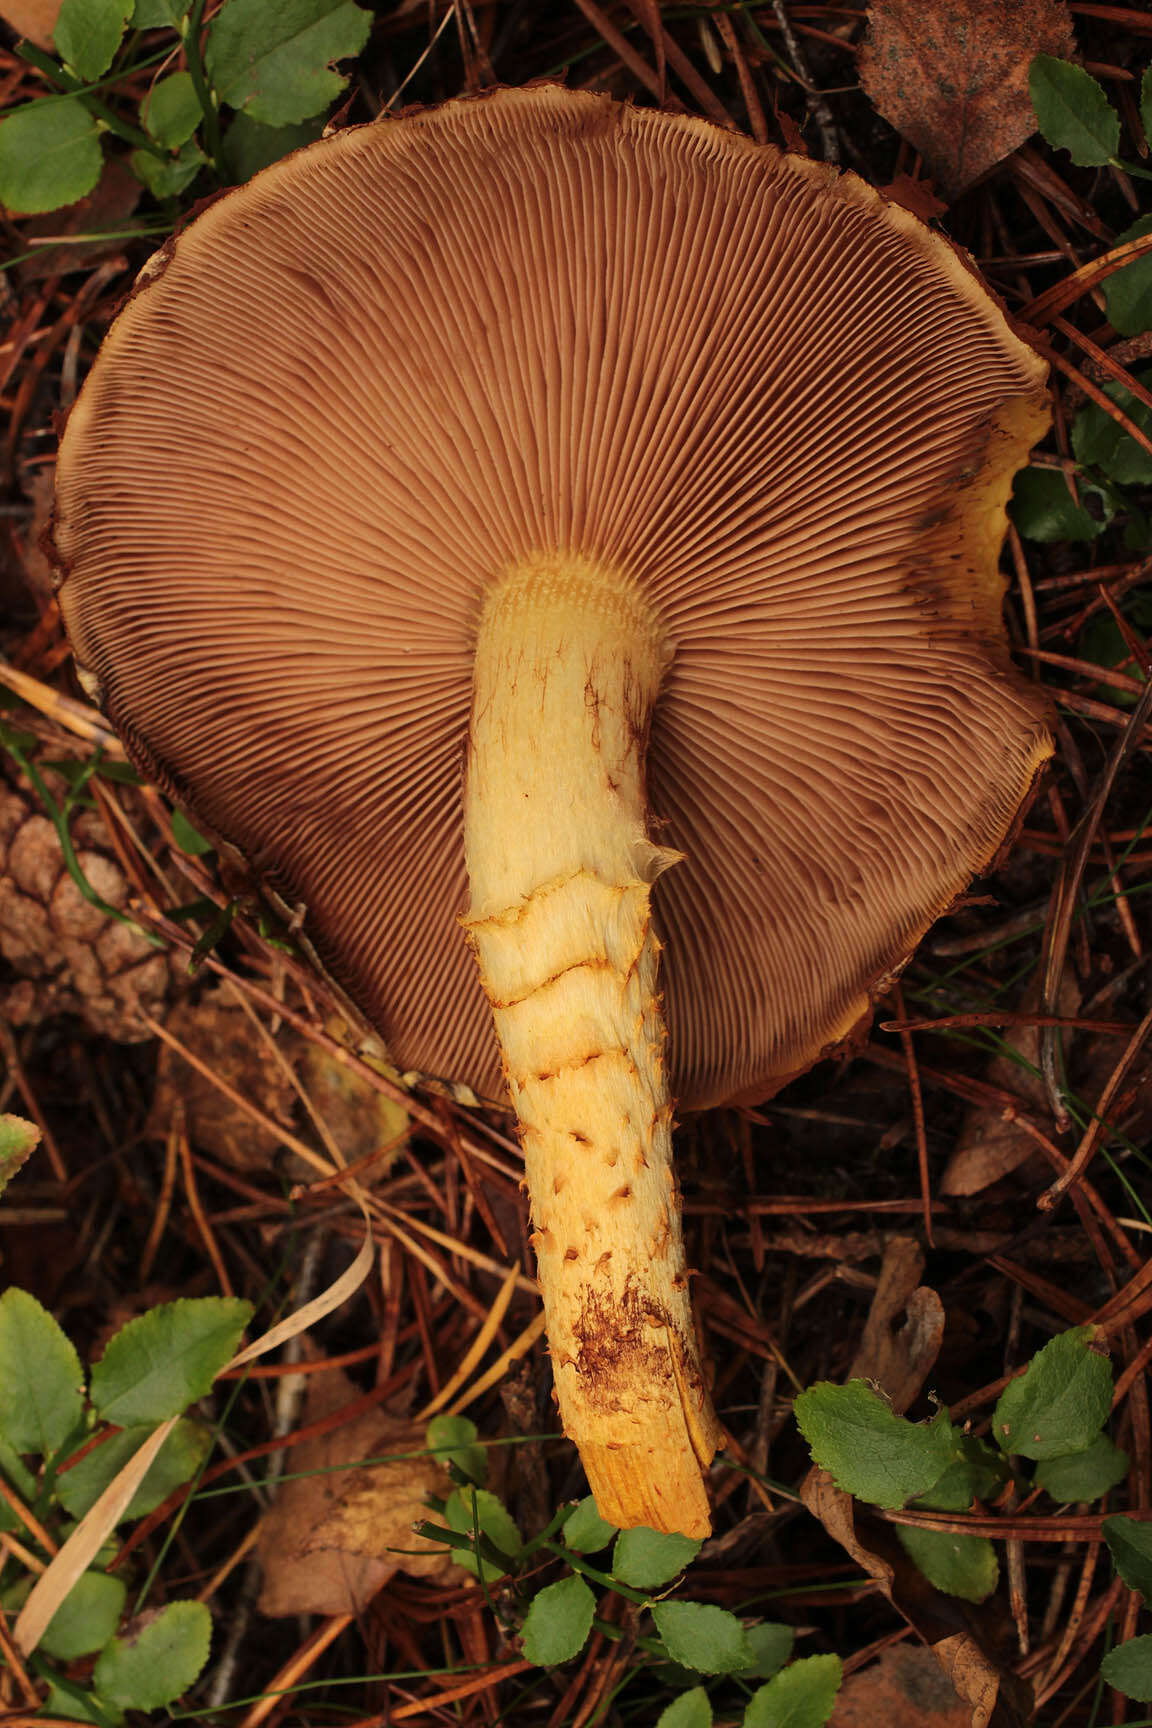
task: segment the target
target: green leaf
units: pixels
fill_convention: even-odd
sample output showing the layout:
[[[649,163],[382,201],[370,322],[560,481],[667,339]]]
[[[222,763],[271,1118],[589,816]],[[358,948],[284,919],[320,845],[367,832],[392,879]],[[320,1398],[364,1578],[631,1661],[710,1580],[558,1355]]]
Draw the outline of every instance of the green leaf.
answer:
[[[830,1472],[842,1490],[882,1507],[902,1507],[910,1497],[926,1492],[939,1479],[957,1452],[955,1433],[943,1412],[928,1424],[915,1424],[894,1414],[887,1402],[859,1378],[841,1386],[823,1382],[805,1391],[795,1401],[795,1415],[816,1463]]]
[[[1073,162],[1080,166],[1099,166],[1107,164],[1115,157],[1120,141],[1120,120],[1101,85],[1081,67],[1040,53],[1032,59],[1029,70],[1029,90],[1039,129],[1052,147],[1068,150]]]
[[[1140,104],[1140,111],[1142,124],[1147,142],[1152,143],[1152,63],[1145,70],[1141,83]]]
[[[49,1677],[49,1693],[42,1708],[42,1715],[71,1722],[94,1723],[100,1728],[117,1728],[123,1721],[123,1713],[110,1703],[100,1703],[89,1691],[57,1674]]]
[[[1147,1602],[1152,1602],[1152,1524],[1124,1516],[1115,1516],[1103,1520],[1102,1531],[1120,1576],[1130,1588],[1139,1592]]]
[[[136,29],[167,28],[179,29],[181,22],[190,8],[191,0],[136,0],[131,22]]]
[[[14,112],[0,124],[0,202],[13,214],[35,214],[51,211],[79,200],[94,188],[100,177],[103,161],[97,122],[76,97],[48,98],[38,99]]]
[[[1086,1450],[1095,1441],[1110,1413],[1113,1379],[1111,1365],[1103,1348],[1103,1334],[1091,1326],[1080,1326],[1055,1337],[1034,1356],[1023,1374],[1004,1388],[993,1415],[993,1435],[1006,1454],[1041,1460]]]
[[[473,1537],[477,1523],[482,1535],[487,1537],[498,1552],[508,1557],[510,1565],[514,1561],[522,1545],[521,1533],[508,1511],[494,1493],[481,1489],[455,1489],[445,1504],[445,1516],[450,1529]],[[493,1582],[508,1570],[489,1558],[479,1560],[475,1552],[458,1551],[455,1556],[458,1563],[475,1576],[483,1576],[483,1582]]]
[[[1101,407],[1095,403],[1087,403],[1076,416],[1072,428],[1072,447],[1077,460],[1083,465],[1097,468],[1119,485],[1146,484],[1152,481],[1152,456]],[[1104,384],[1105,392],[1144,433],[1152,432],[1152,411],[1116,382]],[[1150,374],[1139,375],[1139,382],[1146,383]],[[1150,294],[1152,294],[1152,274],[1150,274]]]
[[[0,1298],[0,1431],[16,1453],[34,1453],[47,1457],[57,1451],[82,1420],[84,1375],[76,1350],[52,1316],[29,1293],[12,1286]]]
[[[754,1656],[749,1668],[740,1671],[742,1677],[767,1679],[780,1670],[791,1659],[795,1638],[793,1627],[780,1623],[762,1622],[746,1628],[746,1638]]]
[[[106,1573],[89,1571],[81,1575],[55,1613],[41,1641],[43,1652],[62,1661],[69,1661],[100,1651],[116,1631],[125,1604],[126,1586],[122,1580]]]
[[[684,1667],[711,1674],[745,1672],[753,1660],[753,1654],[741,1623],[735,1615],[715,1606],[693,1602],[664,1601],[651,1604],[651,1612],[659,1635],[670,1657]]]
[[[702,1687],[696,1687],[683,1693],[664,1709],[657,1719],[656,1728],[712,1728],[713,1714],[707,1691]]]
[[[974,1500],[985,1500],[993,1496],[1008,1479],[1009,1471],[1003,1456],[995,1451],[982,1440],[965,1435],[959,1437],[959,1448],[955,1458],[931,1489],[915,1499],[914,1504],[925,1509],[965,1511],[969,1508]]]
[[[153,1462],[123,1516],[122,1522],[145,1516],[196,1474],[212,1444],[211,1431],[203,1424],[184,1419],[176,1425]],[[71,1468],[58,1475],[55,1486],[57,1498],[68,1513],[76,1519],[83,1517],[122,1468],[127,1464],[154,1429],[152,1425],[128,1427],[102,1441]]]
[[[159,81],[152,87],[141,108],[141,116],[147,129],[156,140],[167,148],[176,149],[190,138],[203,119],[203,113],[191,75],[185,71],[178,71]]]
[[[1146,1635],[1131,1639],[1106,1654],[1101,1664],[1101,1676],[1108,1685],[1114,1687],[1128,1697],[1143,1702],[1152,1701],[1152,1636]]]
[[[1026,537],[1041,542],[1055,542],[1064,540],[1085,541],[1095,538],[1102,530],[1103,524],[1096,521],[1084,507],[1075,503],[1062,473],[1056,469],[1026,468],[1016,474],[1009,513],[1019,532]]]
[[[251,1303],[233,1298],[181,1299],[155,1308],[124,1326],[110,1341],[101,1360],[92,1368],[90,1396],[102,1419],[124,1427],[136,1424],[154,1424],[180,1414],[189,1404],[208,1393],[217,1374],[232,1357],[253,1311]]]
[[[635,1588],[646,1590],[655,1588],[673,1579],[697,1556],[703,1541],[676,1534],[659,1533],[644,1526],[620,1531],[614,1548],[611,1572],[622,1582]]]
[[[211,1619],[207,1607],[195,1601],[175,1601],[160,1610],[141,1613],[122,1637],[114,1638],[103,1651],[94,1667],[93,1680],[97,1696],[129,1710],[155,1710],[173,1702],[195,1681],[208,1660],[211,1636]]]
[[[755,1692],[747,1707],[743,1721],[744,1728],[822,1728],[831,1716],[842,1679],[842,1664],[838,1656],[824,1655],[797,1660]]]
[[[53,31],[54,44],[60,59],[86,83],[99,78],[110,66],[121,41],[128,18],[132,11],[132,0],[63,0]]]
[[[162,159],[149,151],[136,150],[131,153],[130,161],[133,171],[155,199],[162,201],[176,197],[190,185],[204,165],[207,159],[198,145],[193,141],[184,145],[176,156]]]
[[[171,814],[173,836],[178,846],[189,855],[202,856],[214,850],[213,843],[198,832],[182,811],[173,807]]]
[[[583,1649],[591,1629],[596,1603],[595,1595],[581,1576],[573,1574],[541,1590],[534,1599],[524,1622],[522,1635],[523,1651],[527,1660],[543,1667],[549,1667],[571,1660]]]
[[[35,1499],[37,1492],[36,1478],[25,1466],[16,1452],[0,1433],[0,1469],[8,1481],[25,1501],[30,1503]],[[0,1529],[14,1529],[19,1527],[19,1520],[4,1501],[0,1506]]]
[[[899,1540],[915,1564],[933,1586],[942,1592],[973,1602],[982,1602],[995,1590],[998,1580],[998,1562],[992,1542],[984,1537],[900,1526],[896,1529]]]
[[[486,1448],[477,1444],[478,1430],[473,1422],[463,1416],[434,1416],[427,1424],[426,1434],[427,1446],[437,1454],[437,1461],[446,1466],[450,1462],[472,1483],[481,1487],[487,1478],[488,1457]]]
[[[0,1113],[0,1194],[4,1191],[12,1177],[21,1169],[41,1140],[41,1131],[35,1124],[13,1114]]]
[[[1152,251],[1106,277],[1102,284],[1109,321],[1118,333],[1125,336],[1136,336],[1152,328]],[[1143,216],[1117,237],[1115,244],[1119,246],[1152,233],[1152,216]],[[1145,86],[1152,71],[1151,66],[1145,76]]]
[[[1035,1483],[1059,1503],[1070,1503],[1095,1500],[1119,1484],[1127,1474],[1129,1465],[1128,1453],[1116,1446],[1107,1435],[1102,1434],[1084,1451],[1076,1454],[1051,1458],[1040,1463],[1035,1473]]]
[[[262,124],[243,113],[237,113],[224,136],[220,156],[222,166],[230,182],[234,184],[243,184],[274,162],[316,140],[323,132],[324,118],[316,118],[291,126],[274,127]]]
[[[563,1526],[563,1539],[568,1547],[580,1554],[597,1553],[607,1546],[617,1533],[617,1527],[600,1518],[593,1495],[589,1495],[577,1504],[575,1509]]]
[[[371,29],[371,15],[349,0],[282,0],[272,9],[265,0],[227,0],[217,17],[210,35],[206,59],[209,76],[221,100],[269,126],[281,126],[301,122],[324,110],[346,86],[347,78],[330,70],[332,62],[359,54]]]

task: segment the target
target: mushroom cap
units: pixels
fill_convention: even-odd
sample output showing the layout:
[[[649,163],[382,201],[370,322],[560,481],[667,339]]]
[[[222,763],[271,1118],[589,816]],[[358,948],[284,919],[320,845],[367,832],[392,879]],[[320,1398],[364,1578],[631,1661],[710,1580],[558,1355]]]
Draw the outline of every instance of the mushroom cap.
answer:
[[[535,552],[568,549],[631,573],[653,601],[674,653],[652,722],[648,769],[654,838],[685,855],[655,888],[675,1095],[688,1107],[768,1093],[851,1032],[876,988],[998,847],[1049,748],[1040,700],[1007,659],[997,565],[1012,474],[1048,423],[1043,371],[954,248],[855,178],[689,119],[546,85],[497,93],[334,134],[215,201],[147,267],[110,333],[68,423],[60,454],[55,535],[67,628],[134,760],[294,905],[322,962],[383,1036],[395,1061],[502,1095],[492,1023],[458,919],[466,900],[461,807],[475,630],[487,584]]]

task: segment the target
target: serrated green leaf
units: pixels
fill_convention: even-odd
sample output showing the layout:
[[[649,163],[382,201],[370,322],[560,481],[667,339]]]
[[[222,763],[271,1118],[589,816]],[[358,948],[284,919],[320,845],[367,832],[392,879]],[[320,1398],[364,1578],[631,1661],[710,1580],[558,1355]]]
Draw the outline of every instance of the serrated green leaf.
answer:
[[[97,122],[77,98],[41,98],[14,112],[0,124],[0,203],[14,214],[39,214],[72,204],[92,191],[100,177],[103,161]]]
[[[1103,524],[1097,522],[1083,506],[1075,503],[1062,473],[1055,469],[1027,468],[1017,473],[1008,512],[1021,535],[1046,544],[1063,540],[1086,541],[1095,538],[1102,530]]]
[[[54,44],[60,59],[86,83],[99,78],[112,63],[132,11],[133,0],[63,0],[53,31]]]
[[[1029,91],[1039,129],[1052,147],[1068,150],[1074,164],[1082,166],[1103,166],[1115,157],[1120,141],[1120,121],[1102,86],[1080,66],[1040,53],[1032,59],[1029,70]]]
[[[1127,1474],[1129,1465],[1128,1454],[1116,1446],[1107,1435],[1101,1434],[1089,1448],[1077,1454],[1052,1458],[1041,1462],[1035,1471],[1035,1483],[1059,1503],[1070,1503],[1095,1500],[1119,1484]]]
[[[191,0],[136,0],[131,20],[136,29],[167,28],[179,29],[181,22],[190,9]]]
[[[959,1437],[959,1451],[941,1477],[926,1493],[916,1498],[913,1504],[926,1509],[966,1511],[976,1499],[987,1500],[1008,1480],[1009,1471],[1003,1456],[995,1451],[982,1440],[966,1435]]]
[[[1034,1356],[1022,1375],[1007,1385],[994,1410],[992,1434],[1005,1453],[1040,1460],[1084,1451],[1095,1441],[1109,1415],[1113,1382],[1111,1365],[1103,1348],[1102,1336],[1095,1327],[1082,1326],[1057,1335]]]
[[[862,1380],[852,1380],[842,1387],[823,1382],[805,1391],[795,1400],[795,1416],[817,1464],[828,1471],[841,1488],[863,1500],[888,1508],[902,1507],[911,1497],[928,1491],[952,1461],[957,1449],[955,1433],[943,1412],[930,1423],[916,1424],[894,1414],[887,1402]]]
[[[684,1692],[663,1710],[657,1719],[656,1728],[712,1728],[713,1714],[708,1694],[702,1686]]]
[[[122,1580],[102,1572],[89,1571],[81,1575],[57,1610],[42,1637],[40,1647],[48,1655],[62,1661],[69,1661],[98,1652],[114,1634],[119,1623],[126,1597],[126,1586]]]
[[[780,1670],[790,1660],[795,1640],[795,1633],[793,1627],[780,1623],[762,1622],[746,1628],[746,1639],[754,1657],[748,1668],[740,1671],[743,1678],[769,1678]]]
[[[97,1728],[118,1728],[123,1721],[123,1712],[109,1703],[102,1703],[89,1691],[59,1675],[51,1677],[49,1693],[42,1708],[42,1715],[66,1721],[97,1724]]]
[[[0,1470],[9,1483],[25,1501],[29,1503],[35,1499],[37,1491],[36,1478],[24,1465],[16,1452],[0,1433]],[[20,1526],[20,1521],[5,1501],[0,1503],[0,1529],[14,1529]]]
[[[1102,1531],[1120,1576],[1130,1588],[1139,1592],[1147,1602],[1152,1601],[1152,1524],[1124,1516],[1113,1516],[1102,1521]]]
[[[473,1537],[477,1523],[482,1535],[487,1537],[498,1551],[514,1561],[522,1545],[522,1535],[510,1514],[496,1495],[483,1489],[473,1490],[455,1489],[445,1504],[445,1516],[450,1529]],[[505,1570],[488,1557],[480,1561],[474,1552],[456,1551],[456,1561],[475,1576],[483,1575],[484,1582],[493,1582],[503,1575]]]
[[[697,1555],[702,1545],[702,1540],[671,1533],[659,1533],[644,1526],[620,1531],[614,1548],[611,1571],[621,1582],[635,1588],[647,1590],[659,1587],[677,1576]]]
[[[13,1176],[21,1169],[38,1145],[41,1138],[41,1131],[35,1124],[14,1114],[0,1113],[0,1193],[2,1193]]]
[[[134,173],[157,201],[176,197],[187,188],[200,172],[207,159],[195,140],[184,145],[176,155],[164,158],[144,150],[136,150],[131,153],[130,161]]]
[[[1102,284],[1109,321],[1121,336],[1136,336],[1152,328],[1152,250],[1107,277]],[[1143,216],[1116,238],[1117,247],[1152,233],[1152,216]]]
[[[94,1668],[93,1681],[97,1696],[125,1709],[154,1710],[171,1703],[192,1685],[207,1663],[211,1638],[211,1617],[205,1605],[192,1601],[176,1601],[159,1610],[146,1612],[136,1619],[122,1637],[114,1638],[101,1654]]]
[[[651,1611],[657,1631],[670,1657],[684,1667],[708,1674],[736,1673],[745,1671],[753,1660],[753,1654],[741,1623],[736,1616],[715,1606],[696,1602],[663,1601],[651,1604]]]
[[[744,1728],[822,1728],[832,1714],[843,1675],[840,1658],[831,1654],[802,1659],[794,1662],[753,1694],[743,1718]]]
[[[973,1602],[982,1602],[995,1590],[998,1580],[998,1562],[992,1542],[984,1537],[900,1526],[896,1529],[899,1540],[914,1563],[934,1587],[948,1594]]]
[[[589,1495],[579,1503],[563,1527],[563,1538],[567,1546],[575,1552],[582,1554],[597,1553],[609,1544],[616,1534],[618,1527],[604,1520],[599,1516],[594,1497]]]
[[[141,108],[141,116],[148,131],[161,144],[173,151],[190,139],[203,119],[203,113],[191,75],[185,71],[178,71],[157,82],[150,90]]]
[[[171,1492],[193,1478],[212,1444],[211,1431],[203,1424],[183,1419],[176,1425],[153,1462],[123,1516],[122,1522],[145,1516],[166,1499]],[[70,1516],[82,1519],[120,1470],[125,1467],[154,1429],[151,1424],[122,1429],[88,1452],[74,1467],[57,1475],[56,1496]]]
[[[324,110],[345,87],[348,79],[330,69],[333,62],[359,54],[371,28],[371,15],[349,0],[283,0],[271,11],[266,0],[228,0],[217,16],[210,36],[206,58],[209,76],[220,100],[265,124],[277,127],[301,122]]]
[[[1105,1655],[1100,1671],[1105,1682],[1130,1698],[1144,1702],[1152,1701],[1152,1636],[1146,1635],[1130,1639]]]
[[[1099,405],[1089,402],[1076,415],[1072,429],[1072,449],[1081,465],[1097,468],[1119,485],[1146,484],[1152,481],[1152,456]],[[1152,411],[1119,384],[1112,382],[1104,385],[1105,394],[1145,433],[1152,431]],[[1139,381],[1146,384],[1149,374],[1139,375]]]
[[[524,1622],[522,1634],[523,1652],[527,1660],[543,1667],[549,1667],[571,1660],[583,1649],[591,1629],[596,1603],[595,1596],[583,1578],[575,1573],[539,1591],[534,1599]]]
[[[1141,81],[1140,102],[1140,113],[1146,141],[1152,144],[1152,63],[1145,70]]]
[[[428,1447],[433,1450],[439,1463],[446,1466],[451,1462],[470,1481],[481,1487],[487,1478],[488,1457],[486,1448],[477,1444],[478,1430],[473,1422],[462,1416],[441,1415],[433,1417],[427,1424],[426,1435]]]
[[[58,1450],[78,1426],[83,1414],[83,1371],[76,1350],[52,1316],[29,1293],[12,1286],[0,1298],[0,1432],[17,1454],[33,1453],[47,1457]]]
[[[210,1390],[215,1377],[235,1353],[241,1335],[253,1312],[251,1303],[233,1298],[180,1299],[157,1307],[125,1325],[108,1344],[102,1358],[92,1369],[90,1397],[101,1418],[122,1427],[157,1423],[177,1415]]]

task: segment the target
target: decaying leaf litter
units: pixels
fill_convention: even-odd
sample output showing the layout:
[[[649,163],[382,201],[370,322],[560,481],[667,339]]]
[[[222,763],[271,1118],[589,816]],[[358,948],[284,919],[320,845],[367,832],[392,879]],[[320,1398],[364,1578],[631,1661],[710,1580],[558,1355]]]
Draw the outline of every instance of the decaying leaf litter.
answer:
[[[880,1017],[900,1027],[758,1107],[688,1120],[679,1132],[696,1300],[730,1446],[714,1482],[717,1530],[676,1594],[798,1629],[797,1656],[840,1655],[853,1677],[919,1642],[947,1664],[971,1720],[1092,1721],[1102,1651],[1137,1631],[1136,1601],[1099,1544],[1104,1515],[1146,1505],[1148,1457],[1141,1138],[1147,1113],[1146,1057],[1131,1045],[1147,998],[1141,740],[1107,780],[1141,687],[1142,469],[1131,454],[1119,506],[1136,531],[1095,526],[1118,502],[1097,484],[1101,428],[1078,417],[1125,376],[1139,377],[1145,352],[1099,261],[1139,223],[1141,183],[1119,170],[1078,166],[1026,132],[966,190],[944,166],[958,123],[938,120],[922,60],[899,75],[920,111],[898,110],[874,83],[885,29],[890,65],[901,13],[875,7],[863,84],[889,126],[857,87],[864,18],[839,7],[725,10],[578,6],[531,29],[502,5],[378,18],[358,68],[352,119],[369,118],[438,37],[403,96],[434,102],[496,78],[518,84],[567,64],[570,82],[672,104],[842,162],[916,205],[947,204],[946,229],[972,251],[1011,311],[1032,317],[1057,368],[1061,413],[1034,466],[1048,520],[1030,514],[1006,549],[1015,642],[1057,703],[1060,754],[1002,868],[931,934]],[[224,1679],[252,1721],[332,1702],[324,1683],[357,1677],[361,1713],[427,1714],[450,1695],[472,1715],[565,1721],[653,1719],[685,1686],[659,1667],[640,1605],[610,1594],[580,1659],[549,1671],[526,1664],[515,1639],[524,1603],[486,1594],[464,1574],[432,1583],[395,1574],[353,1623],[338,1614],[306,1629],[258,1617],[259,1572],[248,1558],[268,1491],[252,1481],[316,1432],[299,1388],[329,1364],[353,1374],[349,1422],[373,1407],[401,1426],[437,1399],[481,1338],[484,1348],[452,1395],[501,1370],[467,1407],[485,1442],[553,1431],[516,1152],[507,1124],[423,1092],[400,1117],[394,1085],[347,1052],[323,989],[291,953],[291,934],[245,903],[191,981],[181,962],[134,1000],[129,964],[78,977],[62,956],[65,866],[41,799],[6,752],[4,873],[24,907],[18,942],[5,942],[8,1088],[0,1108],[36,1122],[44,1142],[4,1198],[6,1279],[39,1295],[91,1355],[128,1314],[174,1296],[234,1292],[295,1308],[344,1267],[364,1234],[338,1167],[352,1163],[382,1247],[367,1293],[316,1330],[302,1359],[251,1373],[231,1410],[213,1485],[240,1491],[189,1510],[155,1600],[208,1587]],[[893,1515],[860,1509],[830,1483],[803,1482],[809,1459],[789,1415],[798,1388],[866,1373],[924,1419],[933,1393],[979,1437],[1008,1377],[1057,1332],[1102,1324],[1116,1365],[1115,1443],[1128,1453],[1129,1477],[1102,1502],[1060,1507],[1043,1495],[898,1517],[945,1525],[963,1540],[994,1538],[1002,1582],[978,1610],[929,1583],[894,1540]],[[21,757],[44,764],[86,758],[102,733],[64,674],[67,652],[35,552],[52,455],[51,413],[70,403],[93,346],[149,243],[120,240],[38,253],[9,272],[7,382],[9,664],[38,701],[7,713]],[[107,908],[75,934],[95,952],[121,955],[126,918],[186,953],[229,893],[153,793],[96,776],[73,817]],[[1068,29],[1124,121],[1123,157],[1144,165],[1139,79],[1152,53],[1152,18],[1087,5],[1046,9],[1031,47],[1061,56]],[[527,1537],[584,1490],[562,1443],[491,1445],[488,1480]],[[975,6],[963,63],[935,75],[966,92],[975,117],[1020,102],[1030,50],[982,40]],[[1033,1078],[1050,1021],[1060,1020],[1074,1127],[1061,1133],[1049,1090]],[[14,255],[33,237],[108,225],[79,208],[8,224]],[[1087,1143],[1090,1167],[1054,1210],[1034,1203]],[[100,189],[113,222],[157,224],[157,206]],[[1045,926],[1068,954],[1060,996],[1042,994]],[[86,1001],[113,1000],[138,1042],[112,1040]],[[975,92],[974,62],[1002,66],[1003,104]],[[164,1508],[129,1538],[135,1556],[159,1553]],[[7,54],[8,100],[33,94],[36,74]],[[205,1115],[203,1087],[179,1088],[181,1050],[222,1103]],[[709,1682],[718,1720],[740,1720],[741,1692]],[[1106,1109],[1113,1136],[1089,1136],[1091,1111],[1118,1072]],[[555,1560],[531,1572],[527,1596],[559,1577]],[[267,1050],[261,1096],[254,1100],[252,1051]],[[221,1038],[225,1003],[251,1030]],[[489,1338],[483,1332],[500,1289],[508,1303]],[[272,1691],[319,1682],[321,1688],[278,1703]]]

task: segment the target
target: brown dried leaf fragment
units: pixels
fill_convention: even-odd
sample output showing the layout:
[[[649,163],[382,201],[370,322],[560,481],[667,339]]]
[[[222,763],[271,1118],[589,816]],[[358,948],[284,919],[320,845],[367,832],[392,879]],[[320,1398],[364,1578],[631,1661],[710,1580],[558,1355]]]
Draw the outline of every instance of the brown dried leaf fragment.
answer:
[[[943,1336],[945,1312],[937,1292],[918,1283],[925,1259],[914,1237],[895,1236],[886,1244],[880,1277],[850,1376],[872,1380],[883,1389],[897,1415],[905,1412],[918,1395],[937,1358]]]
[[[424,1429],[385,1411],[371,1411],[293,1451],[291,1469],[295,1472],[322,1472],[287,1482],[263,1524],[257,1550],[265,1575],[258,1607],[267,1615],[358,1613],[396,1571],[432,1578],[462,1575],[445,1549],[413,1533],[413,1523],[427,1516],[425,1496],[447,1497],[452,1486],[446,1471],[429,1455],[364,1467],[360,1460],[420,1451],[425,1446]],[[337,1372],[312,1375],[305,1420],[319,1421],[358,1397],[357,1389],[347,1377]]]
[[[1039,52],[1070,59],[1076,52],[1071,16],[1062,0],[879,0],[869,8],[869,28],[859,63],[862,86],[880,113],[922,154],[940,190],[951,200],[1024,143],[1036,128],[1027,82],[1029,62]]]
[[[936,1656],[928,1650],[903,1643],[883,1652],[876,1662],[846,1678],[830,1721],[830,1728],[873,1728],[880,1722],[888,1728],[971,1728],[972,1710],[959,1696]]]

